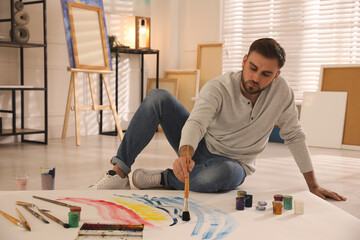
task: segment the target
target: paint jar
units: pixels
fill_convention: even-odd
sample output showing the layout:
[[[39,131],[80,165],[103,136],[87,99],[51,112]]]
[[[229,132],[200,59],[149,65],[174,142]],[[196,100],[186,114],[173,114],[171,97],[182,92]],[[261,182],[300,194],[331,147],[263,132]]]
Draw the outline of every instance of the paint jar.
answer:
[[[256,210],[261,211],[265,211],[266,210],[266,206],[262,206],[258,205],[257,207],[256,205]]]
[[[237,192],[237,196],[238,198],[242,197],[246,197],[244,196],[248,193],[245,191],[241,191],[241,190]]]
[[[292,210],[292,203],[293,197],[288,195],[285,195],[283,198],[284,205],[284,209],[288,210]]]
[[[55,167],[51,168],[43,167],[40,168],[41,174],[41,189],[44,190],[54,190],[55,178]]]
[[[300,214],[304,214],[304,202],[301,200],[295,200],[294,203],[294,210],[295,214],[302,215]]]
[[[236,210],[244,210],[245,206],[245,201],[244,197],[237,197],[236,200]]]
[[[249,207],[248,208],[252,207],[253,197],[252,195],[248,194],[246,194],[245,197],[245,207]]]
[[[79,226],[79,222],[80,214],[79,212],[69,212],[68,214],[69,220],[69,224],[71,228],[74,228]]]
[[[283,204],[282,201],[275,201],[271,202],[273,203],[273,214],[277,215],[281,215],[282,213]]]
[[[279,194],[275,194],[277,195],[274,195],[274,201],[283,201],[283,195]]]
[[[26,174],[16,174],[15,177],[14,182],[15,180],[16,190],[21,191],[22,191],[26,190],[28,181],[28,175]]]

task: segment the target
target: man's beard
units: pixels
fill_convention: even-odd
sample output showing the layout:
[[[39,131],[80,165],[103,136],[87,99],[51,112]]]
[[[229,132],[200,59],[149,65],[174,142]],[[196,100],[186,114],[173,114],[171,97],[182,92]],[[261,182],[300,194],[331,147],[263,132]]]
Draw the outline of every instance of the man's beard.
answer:
[[[245,80],[243,76],[243,71],[241,74],[241,83],[245,92],[251,95],[254,95],[259,93],[265,89],[261,89],[258,83],[252,80],[249,80],[245,82]],[[251,83],[257,87],[250,86],[246,84]]]

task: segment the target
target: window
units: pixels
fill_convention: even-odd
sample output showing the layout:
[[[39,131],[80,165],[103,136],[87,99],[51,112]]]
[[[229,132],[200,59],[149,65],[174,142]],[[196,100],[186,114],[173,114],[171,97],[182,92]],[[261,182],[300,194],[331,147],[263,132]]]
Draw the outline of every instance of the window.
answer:
[[[358,64],[360,57],[360,30],[359,21],[360,1],[350,0],[293,0],[289,1],[277,0],[223,0],[222,15],[223,57],[223,72],[241,70],[242,57],[246,54],[251,43],[258,38],[269,37],[276,39],[283,47],[287,55],[287,60],[281,74],[290,84],[295,94],[296,101],[301,102],[303,91],[317,91],[319,83],[320,66],[327,64]]]

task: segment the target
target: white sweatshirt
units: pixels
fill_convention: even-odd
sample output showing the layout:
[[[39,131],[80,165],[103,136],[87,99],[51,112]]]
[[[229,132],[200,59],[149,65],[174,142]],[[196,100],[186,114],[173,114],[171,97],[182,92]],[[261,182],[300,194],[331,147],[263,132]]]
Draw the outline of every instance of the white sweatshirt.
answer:
[[[285,80],[280,76],[272,83],[267,88],[262,91],[253,107],[251,102],[241,94],[240,86],[241,72],[231,72],[220,76],[207,82],[201,90],[191,113],[182,130],[182,134],[179,147],[186,145],[191,145],[196,151],[199,141],[204,137],[208,148],[211,153],[224,156],[238,161],[244,168],[247,175],[250,175],[256,171],[255,162],[256,156],[263,151],[268,141],[270,135],[275,124],[279,125],[280,129],[280,135],[288,146],[294,158],[302,173],[308,172],[313,170],[309,151],[305,142],[305,135],[301,125],[298,119],[298,113],[295,103],[293,91]]]

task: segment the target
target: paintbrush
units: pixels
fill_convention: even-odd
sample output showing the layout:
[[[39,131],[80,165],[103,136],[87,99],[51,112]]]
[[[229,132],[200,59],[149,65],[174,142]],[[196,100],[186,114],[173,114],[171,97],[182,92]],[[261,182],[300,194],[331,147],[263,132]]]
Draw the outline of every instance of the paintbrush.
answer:
[[[7,219],[13,223],[18,226],[26,229],[22,222],[21,222],[15,218],[1,211],[0,210],[0,214],[1,214]]]
[[[68,224],[63,222],[59,219],[52,215],[46,212],[41,209],[38,208],[39,213],[40,212],[49,218],[57,223],[58,223],[64,227],[64,228],[68,228],[71,226]]]
[[[35,205],[31,203],[24,202],[20,201],[16,201],[16,204],[22,206],[34,207]]]
[[[24,208],[37,218],[44,222],[44,223],[48,224],[49,222],[39,214],[31,209],[27,206],[23,205]]]
[[[188,208],[189,189],[189,172],[187,176],[185,179],[184,196],[184,210],[182,216],[182,220],[185,221],[189,221],[190,219],[190,214]],[[189,166],[190,161],[189,150],[189,145],[187,145],[186,152],[186,163],[187,171]]]
[[[23,224],[25,229],[29,231],[31,231],[31,229],[28,223],[25,218],[17,208],[15,208],[19,217],[20,217],[20,219]]]
[[[39,199],[45,201],[55,204],[62,206],[69,207],[69,208],[71,207],[75,207],[77,206],[67,204],[59,201],[49,199],[37,196],[33,196],[33,198]]]

